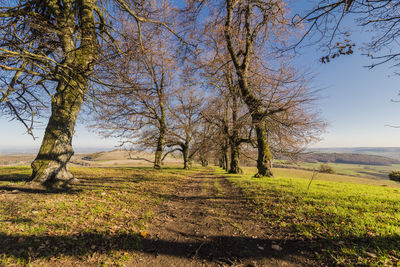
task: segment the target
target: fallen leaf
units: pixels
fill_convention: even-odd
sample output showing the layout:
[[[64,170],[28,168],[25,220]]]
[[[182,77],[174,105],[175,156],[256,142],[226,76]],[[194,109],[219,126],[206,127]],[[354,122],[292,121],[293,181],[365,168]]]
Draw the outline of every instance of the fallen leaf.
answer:
[[[283,248],[281,246],[277,245],[271,245],[271,248],[276,251],[282,251]]]
[[[366,255],[373,258],[376,258],[378,256],[374,253],[370,252],[365,252]]]
[[[144,238],[146,238],[147,234],[147,232],[146,231],[142,231],[141,233],[140,231],[140,235]]]

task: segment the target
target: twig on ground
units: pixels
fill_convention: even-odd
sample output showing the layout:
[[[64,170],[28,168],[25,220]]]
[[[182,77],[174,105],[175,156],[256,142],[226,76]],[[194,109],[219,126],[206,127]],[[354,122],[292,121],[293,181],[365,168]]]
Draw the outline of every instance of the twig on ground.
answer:
[[[315,169],[313,169],[312,177],[311,178],[307,188],[307,190],[308,192],[311,185],[312,182],[317,175],[318,173],[319,172]]]
[[[205,243],[206,242],[202,242],[196,250],[192,257],[193,258],[197,257],[198,253],[202,247]]]

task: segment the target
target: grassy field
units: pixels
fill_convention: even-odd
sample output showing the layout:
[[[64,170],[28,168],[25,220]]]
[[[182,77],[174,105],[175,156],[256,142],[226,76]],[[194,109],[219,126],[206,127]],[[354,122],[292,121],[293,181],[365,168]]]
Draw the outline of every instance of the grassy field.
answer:
[[[121,265],[135,255],[133,251],[139,248],[139,239],[146,234],[146,227],[153,214],[153,208],[165,199],[165,195],[175,187],[188,172],[173,168],[156,171],[149,168],[72,168],[72,172],[81,180],[80,184],[72,187],[70,191],[59,191],[47,192],[40,188],[30,187],[22,181],[29,176],[31,170],[27,167],[2,167],[0,171],[0,266],[17,264],[21,265],[30,264],[34,266],[43,265],[73,266],[78,265]]]
[[[354,164],[332,163],[327,164],[332,167],[336,173],[341,174],[348,175],[352,175],[364,177],[370,177],[383,178],[388,179],[388,175],[391,170],[400,170],[400,164],[394,164],[390,166],[384,166],[366,165]],[[303,167],[312,168],[318,169],[321,163],[300,163],[299,165]]]
[[[340,174],[335,174],[317,173],[315,179],[318,180],[341,182],[375,185],[396,187],[400,187],[400,183],[385,179],[380,179],[376,177],[346,175]],[[313,173],[312,171],[295,169],[275,168],[274,173],[276,177],[287,178],[294,178],[311,179]],[[256,168],[245,168],[245,174],[249,174],[248,175],[256,173]]]
[[[46,191],[42,188],[29,186],[23,182],[31,173],[28,166],[0,167],[0,265],[55,265],[59,266],[72,265],[123,265],[135,257],[135,253],[141,246],[140,240],[147,235],[146,230],[153,216],[155,207],[167,199],[168,194],[180,183],[185,176],[201,171],[201,168],[187,171],[177,168],[168,168],[158,171],[145,167],[72,168],[73,174],[82,181],[67,191]],[[226,175],[230,182],[241,189],[261,212],[265,224],[274,231],[285,234],[287,240],[301,240],[320,257],[341,265],[400,266],[400,184],[392,181],[333,174],[318,174],[311,182],[312,172],[294,169],[274,169],[275,178],[252,178],[256,168],[245,168],[243,175]],[[213,184],[219,193],[219,185],[216,179]],[[222,174],[221,169],[215,169],[216,174]]]
[[[400,190],[395,182],[385,181],[382,185],[378,185],[376,180],[339,175],[319,174],[309,187],[312,173],[299,170],[275,169],[275,178],[267,178],[257,179],[250,176],[256,171],[250,168],[245,170],[244,175],[229,175],[229,181],[241,189],[255,204],[263,214],[266,223],[278,231],[288,232],[288,239],[301,239],[308,240],[310,245],[315,246],[321,257],[328,257],[336,263],[344,265],[399,266],[400,250]]]

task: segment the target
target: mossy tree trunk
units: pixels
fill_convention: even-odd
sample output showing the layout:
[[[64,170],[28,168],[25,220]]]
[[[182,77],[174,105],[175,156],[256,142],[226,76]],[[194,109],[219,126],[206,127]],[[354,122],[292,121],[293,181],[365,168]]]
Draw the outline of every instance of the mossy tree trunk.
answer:
[[[248,78],[239,72],[239,85],[244,101],[249,109],[252,118],[252,122],[256,129],[257,143],[258,154],[257,163],[257,169],[258,171],[255,177],[260,177],[264,176],[271,177],[273,176],[272,167],[273,158],[270,151],[268,138],[266,133],[265,120],[265,112],[262,107],[262,102],[250,91],[247,79]]]
[[[67,169],[67,164],[74,153],[72,146],[72,139],[74,132],[75,123],[83,101],[84,93],[78,87],[85,88],[85,84],[70,86],[64,83],[60,83],[56,94],[52,103],[52,111],[38,155],[31,165],[32,169],[32,175],[31,180],[50,187],[58,185],[62,185],[73,180],[73,175]]]
[[[184,163],[184,169],[189,169],[190,167],[189,151],[189,147],[187,145],[184,144],[180,147],[182,148],[182,152]]]
[[[155,85],[158,98],[158,102],[160,114],[159,116],[156,111],[154,115],[158,118],[158,128],[159,134],[157,142],[156,152],[155,155],[154,168],[157,169],[161,169],[162,161],[163,161],[162,157],[164,150],[164,140],[167,133],[165,103],[166,99],[164,91],[164,79],[162,79],[159,84],[157,78],[157,77],[154,72],[150,72]],[[153,65],[150,66],[153,66],[151,69],[155,69]],[[147,52],[143,52],[144,54]]]
[[[160,134],[159,138],[158,136],[156,151],[155,153],[154,168],[157,169],[161,169],[162,162],[163,148],[163,141],[164,137]]]
[[[230,148],[231,151],[230,152],[231,156],[229,172],[230,173],[236,174],[243,173],[239,165],[240,149],[240,143],[235,140],[233,141],[231,141]]]
[[[272,176],[272,156],[269,150],[268,140],[263,123],[265,119],[266,114],[263,108],[263,102],[261,98],[257,96],[249,84],[249,69],[253,54],[255,37],[257,37],[256,32],[264,25],[269,25],[264,20],[257,24],[252,21],[252,9],[251,0],[244,3],[229,0],[225,2],[226,12],[225,25],[224,32],[227,48],[235,68],[238,79],[238,83],[242,98],[249,110],[252,118],[252,122],[256,129],[257,136],[258,154],[257,165],[258,173],[254,176]],[[240,5],[243,16],[241,17],[244,27],[240,29],[243,30],[243,40],[235,41],[233,28],[243,24],[234,22],[234,9]],[[268,20],[268,15],[263,18]],[[240,43],[245,46],[240,47]]]
[[[225,150],[223,154],[223,160],[224,166],[223,164],[223,169],[227,171],[229,170],[229,161],[228,150]]]
[[[89,76],[90,76],[96,63],[99,54],[97,38],[95,28],[94,12],[95,4],[95,0],[82,0],[80,1],[71,1],[67,2],[62,5],[53,1],[45,1],[60,23],[59,37],[64,58],[60,64],[57,74],[58,83],[55,94],[52,101],[51,114],[39,152],[36,158],[31,165],[32,169],[31,181],[40,183],[48,187],[63,186],[72,181],[74,176],[67,170],[67,164],[74,153],[72,146],[72,139],[77,118],[87,90]],[[78,41],[75,36],[81,36]]]
[[[166,126],[164,120],[160,120],[159,136],[158,137],[156,150],[155,155],[154,168],[157,169],[161,169],[162,162],[162,158],[164,145],[164,141],[166,133]]]
[[[263,123],[258,123],[255,127],[257,139],[258,154],[257,165],[258,173],[254,176],[257,177],[261,177],[265,176],[269,177],[273,177],[272,166],[273,161],[273,157],[270,151],[268,141],[266,130]]]
[[[228,153],[229,147],[229,140],[224,140],[221,145],[221,154],[220,167],[227,171],[229,170],[229,157]]]
[[[239,137],[239,127],[237,126],[238,120],[238,93],[236,90],[232,90],[232,123],[233,121],[232,133],[229,140],[231,157],[230,164],[229,173],[238,174],[243,172],[239,166],[240,148],[241,141]]]

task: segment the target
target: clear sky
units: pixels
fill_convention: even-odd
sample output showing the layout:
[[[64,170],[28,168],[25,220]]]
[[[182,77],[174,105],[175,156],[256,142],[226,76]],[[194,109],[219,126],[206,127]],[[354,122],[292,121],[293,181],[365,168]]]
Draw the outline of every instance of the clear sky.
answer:
[[[372,146],[400,147],[400,129],[384,126],[388,125],[400,125],[400,103],[391,102],[391,99],[399,99],[398,94],[400,87],[400,77],[393,74],[397,70],[389,65],[379,66],[371,70],[362,67],[370,63],[369,59],[360,55],[359,51],[350,56],[342,56],[332,61],[328,64],[319,63],[319,57],[324,54],[315,47],[310,47],[302,51],[302,55],[297,58],[298,65],[308,69],[316,75],[313,85],[316,88],[323,88],[320,108],[322,116],[329,124],[321,142],[314,144],[313,147],[349,147]],[[35,142],[31,137],[25,134],[25,130],[21,124],[15,121],[11,122],[6,119],[0,117],[0,150],[6,148],[39,147],[43,134],[43,129],[37,129],[35,133],[38,138]],[[114,139],[105,139],[89,131],[82,123],[78,123],[73,143],[74,147],[89,147],[110,148],[114,147],[119,143]],[[355,33],[357,39],[365,33]]]
[[[383,66],[377,67],[371,70],[361,67],[368,64],[369,60],[365,57],[359,55],[345,56],[335,60],[328,64],[324,64],[317,62],[312,63],[311,57],[309,61],[312,70],[317,74],[314,85],[318,87],[323,87],[321,103],[320,107],[322,112],[322,116],[326,119],[329,124],[327,128],[327,133],[322,136],[324,140],[314,145],[317,147],[348,147],[371,146],[400,146],[400,129],[386,126],[384,125],[400,126],[400,118],[398,115],[400,111],[400,103],[395,103],[390,100],[398,98],[400,100],[397,96],[400,89],[400,77],[393,75],[394,69],[387,66]]]
[[[312,87],[322,88],[320,106],[322,116],[328,123],[327,132],[322,136],[323,140],[313,145],[315,147],[360,147],[372,146],[389,147],[400,146],[400,128],[390,127],[391,126],[400,126],[400,103],[393,102],[400,99],[399,93],[400,89],[400,76],[393,74],[398,70],[393,66],[393,62],[377,66],[372,69],[366,68],[373,62],[366,56],[361,54],[360,48],[363,43],[370,40],[371,33],[352,27],[351,40],[356,43],[355,54],[347,56],[341,56],[326,64],[320,63],[319,58],[325,54],[316,47],[309,47],[303,50],[301,55],[295,61],[309,70],[316,75]]]

